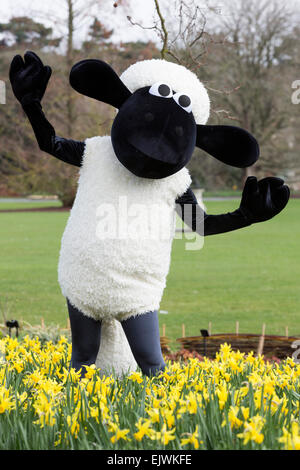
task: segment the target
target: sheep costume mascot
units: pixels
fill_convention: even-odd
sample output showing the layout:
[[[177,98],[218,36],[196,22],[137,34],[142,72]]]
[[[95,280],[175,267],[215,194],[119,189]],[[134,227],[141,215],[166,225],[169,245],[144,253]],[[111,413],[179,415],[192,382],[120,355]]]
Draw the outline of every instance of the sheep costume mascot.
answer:
[[[150,376],[164,370],[165,365],[161,350],[158,320],[158,311],[169,269],[171,248],[175,230],[176,210],[192,230],[205,236],[227,232],[271,219],[285,207],[289,199],[289,189],[280,178],[269,177],[259,181],[254,177],[247,178],[239,208],[229,214],[209,215],[199,206],[190,186],[192,181],[186,167],[196,146],[226,164],[241,168],[253,165],[259,157],[259,148],[255,138],[239,127],[206,125],[210,110],[210,103],[207,91],[196,75],[181,65],[158,59],[141,61],[132,65],[119,77],[108,64],[100,60],[83,60],[73,66],[70,73],[70,84],[77,92],[115,107],[118,111],[113,122],[110,136],[88,138],[83,142],[58,137],[44,115],[41,104],[51,73],[50,67],[44,65],[35,53],[27,51],[23,59],[19,54],[13,58],[10,69],[10,79],[13,91],[32,125],[40,149],[70,164],[80,167],[77,194],[62,240],[58,271],[59,284],[68,306],[72,336],[72,366],[84,375],[84,365],[96,364],[104,374],[114,371],[119,375],[140,367],[143,374]],[[139,213],[138,227],[126,221]],[[163,219],[163,230],[154,231],[155,219],[159,225]],[[151,217],[158,207],[162,212],[164,217]]]

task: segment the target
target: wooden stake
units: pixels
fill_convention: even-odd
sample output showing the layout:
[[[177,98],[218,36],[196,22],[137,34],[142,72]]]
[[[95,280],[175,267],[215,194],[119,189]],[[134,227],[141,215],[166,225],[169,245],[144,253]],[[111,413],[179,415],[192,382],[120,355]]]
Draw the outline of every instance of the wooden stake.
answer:
[[[182,336],[184,339],[185,335],[185,326],[186,325],[182,324]]]
[[[70,320],[68,317],[67,322],[67,330],[70,330]]]
[[[285,330],[285,334],[288,339],[289,335],[288,326],[286,326]]]
[[[163,332],[162,336],[165,337],[166,335],[166,327],[164,323],[162,327],[163,328]]]
[[[236,321],[236,334],[238,337],[239,333],[239,321]]]
[[[260,336],[257,352],[257,356],[262,355],[264,346],[264,336],[262,336],[264,335]]]
[[[265,334],[265,330],[266,326],[267,325],[263,324],[262,329],[262,334],[259,340],[259,342],[257,352],[257,356],[262,355],[264,346]]]
[[[41,319],[41,326],[44,330],[45,326],[45,325],[43,317]]]
[[[211,336],[212,326],[212,322],[209,322],[208,331],[210,336]]]

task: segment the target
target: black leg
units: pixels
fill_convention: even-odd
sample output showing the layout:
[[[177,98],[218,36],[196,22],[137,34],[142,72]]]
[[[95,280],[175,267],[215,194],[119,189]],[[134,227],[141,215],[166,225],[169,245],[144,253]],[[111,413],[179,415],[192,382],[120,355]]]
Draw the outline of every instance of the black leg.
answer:
[[[161,350],[158,317],[157,311],[151,312],[129,318],[121,322],[124,331],[136,361],[144,374],[150,376],[164,370],[165,365]]]
[[[84,314],[70,304],[67,298],[72,338],[72,351],[71,366],[77,371],[82,368],[82,377],[85,373],[85,369],[82,365],[89,365],[94,364],[100,347],[101,329],[101,321],[97,321],[84,315]]]

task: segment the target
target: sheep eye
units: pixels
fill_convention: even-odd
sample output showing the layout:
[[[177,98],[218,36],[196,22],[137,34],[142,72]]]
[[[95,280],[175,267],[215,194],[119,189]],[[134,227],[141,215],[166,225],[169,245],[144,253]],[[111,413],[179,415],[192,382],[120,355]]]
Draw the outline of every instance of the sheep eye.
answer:
[[[188,95],[181,93],[177,93],[173,95],[173,98],[179,106],[183,108],[186,112],[190,113],[192,110],[192,103],[190,98]]]
[[[170,86],[164,83],[160,82],[153,84],[149,90],[149,93],[155,96],[166,98],[171,98],[173,94],[171,89]]]

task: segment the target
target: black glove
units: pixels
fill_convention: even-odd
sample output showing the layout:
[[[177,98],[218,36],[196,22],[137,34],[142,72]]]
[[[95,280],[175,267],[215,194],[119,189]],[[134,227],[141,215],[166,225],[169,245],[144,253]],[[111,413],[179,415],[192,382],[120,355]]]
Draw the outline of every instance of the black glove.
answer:
[[[18,101],[23,105],[36,101],[40,102],[43,97],[52,72],[51,68],[48,66],[44,66],[41,60],[34,52],[29,51],[24,54],[24,61],[20,55],[16,55],[13,59],[10,66],[9,77],[14,94]]]
[[[287,204],[290,196],[290,191],[282,179],[274,177],[268,177],[258,181],[256,177],[252,176],[247,178],[243,192],[240,206],[240,210],[249,223],[255,223],[269,220],[281,212]]]

